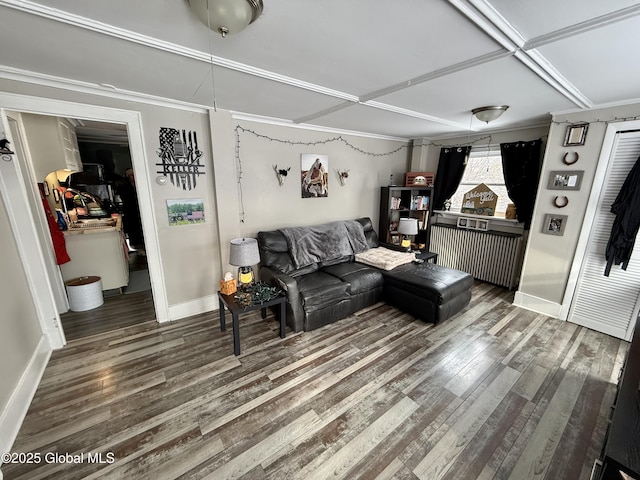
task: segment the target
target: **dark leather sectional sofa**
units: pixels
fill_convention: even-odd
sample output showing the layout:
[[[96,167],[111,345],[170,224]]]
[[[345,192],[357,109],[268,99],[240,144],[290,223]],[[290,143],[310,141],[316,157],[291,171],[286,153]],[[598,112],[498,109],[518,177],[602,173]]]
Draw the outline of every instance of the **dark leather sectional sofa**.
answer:
[[[287,322],[292,331],[312,330],[334,322],[382,300],[394,305],[423,320],[436,323],[454,315],[469,303],[473,278],[467,273],[432,264],[406,264],[387,271],[354,261],[354,255],[327,243],[326,249],[335,249],[319,261],[296,262],[298,243],[294,244],[286,229],[259,232],[257,236],[261,260],[259,277],[261,281],[278,286],[286,291],[288,303]],[[378,238],[370,219],[365,217],[356,220],[362,227],[366,244],[360,248],[375,248],[379,246]],[[305,229],[297,229],[298,233],[305,234]],[[333,227],[341,222],[332,222],[329,226]],[[353,228],[354,222],[345,222]]]

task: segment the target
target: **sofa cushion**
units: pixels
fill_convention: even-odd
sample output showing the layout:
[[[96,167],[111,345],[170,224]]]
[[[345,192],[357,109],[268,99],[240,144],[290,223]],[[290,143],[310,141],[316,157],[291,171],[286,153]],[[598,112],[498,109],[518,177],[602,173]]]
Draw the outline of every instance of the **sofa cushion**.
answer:
[[[318,271],[297,278],[298,287],[304,308],[308,312],[327,307],[329,305],[334,304],[349,298],[347,291],[349,284],[332,275]]]
[[[390,270],[402,265],[415,261],[416,258],[414,253],[402,252],[392,250],[382,247],[373,248],[357,254],[355,256],[356,261],[362,263],[376,267],[385,270]]]
[[[327,273],[339,279],[344,282],[348,283],[348,293],[352,295],[363,293],[384,285],[384,278],[379,270],[360,263],[343,263],[323,268],[322,272]]]

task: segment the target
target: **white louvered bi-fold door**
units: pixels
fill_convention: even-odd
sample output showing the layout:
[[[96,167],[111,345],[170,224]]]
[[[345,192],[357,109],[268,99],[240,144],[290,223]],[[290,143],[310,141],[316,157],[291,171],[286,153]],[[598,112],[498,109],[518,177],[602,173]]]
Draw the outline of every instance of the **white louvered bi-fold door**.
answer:
[[[608,334],[615,337],[628,340],[631,333],[630,325],[635,324],[635,319],[638,315],[640,294],[640,238],[636,243],[627,270],[622,270],[621,266],[612,265],[609,277],[604,276],[606,263],[605,252],[615,217],[610,210],[628,174],[640,155],[640,132],[619,133],[610,161],[591,230],[587,249],[569,313],[568,321]]]

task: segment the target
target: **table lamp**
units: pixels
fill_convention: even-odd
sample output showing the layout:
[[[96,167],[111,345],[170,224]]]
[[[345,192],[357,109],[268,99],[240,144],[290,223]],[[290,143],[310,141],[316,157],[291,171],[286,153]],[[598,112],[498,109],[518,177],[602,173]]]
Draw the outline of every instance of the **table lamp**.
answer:
[[[410,248],[411,244],[411,240],[409,236],[418,234],[418,220],[414,218],[401,218],[399,221],[398,232],[403,235],[401,242],[401,246],[404,248]]]
[[[238,285],[240,289],[254,283],[255,279],[254,271],[252,267],[260,262],[260,258],[257,240],[254,238],[237,238],[230,241],[230,255],[229,262],[231,265],[238,266]]]

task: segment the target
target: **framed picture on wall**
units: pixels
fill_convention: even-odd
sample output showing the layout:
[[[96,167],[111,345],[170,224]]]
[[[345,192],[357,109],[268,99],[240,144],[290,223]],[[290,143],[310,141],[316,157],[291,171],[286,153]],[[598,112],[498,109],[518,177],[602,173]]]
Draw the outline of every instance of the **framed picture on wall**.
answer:
[[[166,200],[169,225],[172,226],[185,225],[189,225],[205,223],[204,200],[199,198],[197,199],[184,199]]]
[[[328,155],[314,154],[301,154],[301,194],[302,198],[309,198],[328,197],[328,182],[329,160]]]
[[[562,236],[564,233],[568,217],[567,215],[546,214],[544,220],[542,233],[553,235]]]
[[[547,188],[551,190],[580,190],[583,175],[585,171],[551,171],[549,175],[548,185]]]
[[[587,131],[588,127],[588,123],[581,123],[581,124],[568,125],[565,140],[563,146],[579,146],[584,145],[586,138]]]

